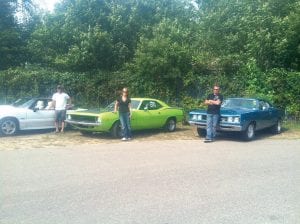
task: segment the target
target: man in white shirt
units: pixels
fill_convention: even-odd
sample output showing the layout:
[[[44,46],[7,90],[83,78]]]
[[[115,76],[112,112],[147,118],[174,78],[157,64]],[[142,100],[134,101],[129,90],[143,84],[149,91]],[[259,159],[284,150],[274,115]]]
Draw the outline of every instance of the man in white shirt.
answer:
[[[69,95],[64,92],[63,86],[59,85],[57,87],[57,92],[53,95],[52,99],[53,101],[53,105],[55,109],[55,121],[56,133],[60,132],[59,131],[59,126],[61,122],[61,132],[64,132],[67,105],[72,103]]]

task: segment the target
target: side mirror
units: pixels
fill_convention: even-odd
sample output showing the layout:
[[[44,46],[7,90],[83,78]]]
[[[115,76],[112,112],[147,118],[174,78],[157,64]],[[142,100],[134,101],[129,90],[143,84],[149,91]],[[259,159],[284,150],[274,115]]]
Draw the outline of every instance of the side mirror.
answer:
[[[40,109],[37,107],[36,107],[32,110],[35,112],[36,112]]]
[[[145,106],[144,109],[144,111],[148,111],[148,106]]]

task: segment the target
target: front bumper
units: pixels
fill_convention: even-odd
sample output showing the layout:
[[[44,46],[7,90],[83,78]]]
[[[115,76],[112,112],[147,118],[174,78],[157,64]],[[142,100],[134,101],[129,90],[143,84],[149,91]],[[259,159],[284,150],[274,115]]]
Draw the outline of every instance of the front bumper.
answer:
[[[217,128],[218,131],[226,131],[230,132],[231,131],[235,132],[239,132],[243,130],[241,125],[237,124],[226,124],[220,123]],[[191,125],[194,125],[201,129],[206,129],[206,122],[193,121],[189,121],[190,126]]]
[[[66,119],[68,120],[64,121],[72,125],[78,126],[83,128],[86,127],[94,127],[99,126],[102,124],[99,122],[92,122],[78,121],[70,120]]]

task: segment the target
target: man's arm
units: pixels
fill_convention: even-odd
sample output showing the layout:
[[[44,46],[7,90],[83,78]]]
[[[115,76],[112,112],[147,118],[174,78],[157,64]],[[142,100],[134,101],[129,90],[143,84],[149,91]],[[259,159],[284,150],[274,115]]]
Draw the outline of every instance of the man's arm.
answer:
[[[209,99],[205,100],[205,102],[203,102],[207,105],[219,105],[223,102],[222,101],[218,99],[219,100],[207,100]]]
[[[116,113],[119,105],[119,102],[116,100],[114,108],[114,111],[112,112]]]
[[[221,105],[223,101],[223,96],[221,95],[219,95],[219,98],[217,100],[213,101],[213,104],[216,105]]]
[[[69,105],[71,105],[72,101],[70,96],[68,96],[67,103]]]
[[[205,105],[212,105],[211,102],[210,98],[209,100],[210,96],[209,94],[204,102]]]
[[[216,99],[218,100],[211,100],[213,106],[214,105],[220,105],[222,103],[220,99]]]
[[[206,99],[204,103],[206,105],[211,105],[211,100]]]
[[[128,104],[129,112],[129,113],[130,118],[132,114],[132,110],[131,103]]]
[[[52,108],[54,108],[55,110],[56,104],[56,95],[54,94],[52,98]]]

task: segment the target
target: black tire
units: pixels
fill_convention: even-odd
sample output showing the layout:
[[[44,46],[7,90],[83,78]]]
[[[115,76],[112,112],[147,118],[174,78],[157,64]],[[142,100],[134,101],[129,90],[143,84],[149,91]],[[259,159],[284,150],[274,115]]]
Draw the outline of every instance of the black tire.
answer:
[[[197,132],[200,137],[206,137],[206,129],[197,128]]]
[[[176,129],[176,120],[173,118],[169,118],[166,122],[165,126],[165,130],[169,132],[174,132]]]
[[[19,129],[17,120],[13,118],[7,118],[3,119],[0,123],[0,135],[6,136],[10,136],[14,135],[18,132],[18,128]]]
[[[254,139],[255,137],[255,125],[254,123],[250,123],[247,127],[245,131],[242,132],[242,138],[246,141],[250,141]]]
[[[111,129],[111,133],[112,137],[117,138],[121,138],[122,136],[122,132],[121,125],[119,121],[118,121],[116,122],[115,122]]]
[[[282,124],[281,120],[278,120],[275,125],[271,127],[271,133],[276,134],[280,134],[282,130]]]

